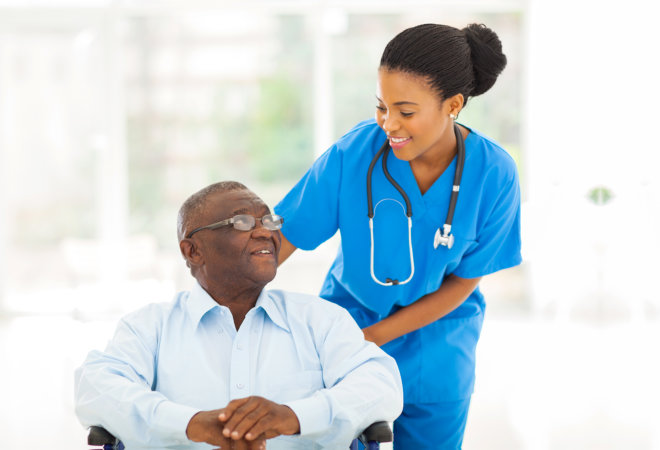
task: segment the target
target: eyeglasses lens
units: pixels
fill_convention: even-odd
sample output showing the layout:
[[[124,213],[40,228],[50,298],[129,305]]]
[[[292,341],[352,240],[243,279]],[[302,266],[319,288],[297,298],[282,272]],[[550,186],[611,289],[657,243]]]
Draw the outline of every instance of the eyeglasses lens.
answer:
[[[236,230],[244,231],[248,231],[254,228],[256,223],[255,217],[248,215],[237,215],[233,217],[233,225]]]
[[[257,219],[250,215],[238,215],[234,216],[232,222],[235,229],[241,231],[250,231],[256,226],[256,220],[260,220],[264,228],[273,231],[281,229],[283,222],[283,218],[277,215],[271,214],[261,217],[263,218]]]
[[[282,228],[283,220],[281,216],[275,215],[265,215],[261,220],[264,227],[272,231],[278,230]]]

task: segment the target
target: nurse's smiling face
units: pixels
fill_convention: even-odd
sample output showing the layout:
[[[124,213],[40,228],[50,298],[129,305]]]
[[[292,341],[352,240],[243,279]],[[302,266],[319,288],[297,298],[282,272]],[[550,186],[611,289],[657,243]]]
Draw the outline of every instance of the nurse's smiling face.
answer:
[[[438,93],[432,89],[422,76],[380,68],[378,75],[376,122],[386,133],[395,156],[403,161],[414,161],[432,165],[452,157],[455,149],[455,139],[453,129],[453,121],[450,117],[450,113],[457,115],[462,105],[462,96],[459,94],[443,101]]]

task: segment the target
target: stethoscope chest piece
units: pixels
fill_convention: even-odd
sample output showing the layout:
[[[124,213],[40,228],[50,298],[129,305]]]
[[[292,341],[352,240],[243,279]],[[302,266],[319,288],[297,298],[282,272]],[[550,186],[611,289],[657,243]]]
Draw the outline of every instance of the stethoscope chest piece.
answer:
[[[453,248],[454,240],[454,235],[448,232],[442,233],[439,227],[436,231],[434,238],[434,249],[437,249],[439,245],[445,246],[449,249]]]

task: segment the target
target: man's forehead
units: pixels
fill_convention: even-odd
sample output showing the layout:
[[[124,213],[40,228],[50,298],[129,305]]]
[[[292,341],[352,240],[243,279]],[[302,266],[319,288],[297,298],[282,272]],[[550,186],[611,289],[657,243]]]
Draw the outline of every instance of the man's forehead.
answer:
[[[252,209],[268,209],[267,205],[263,202],[264,201],[251,191],[247,190],[233,190],[235,191],[223,192],[218,192],[212,195],[209,199],[215,210],[221,210],[227,213],[237,213],[248,212]]]

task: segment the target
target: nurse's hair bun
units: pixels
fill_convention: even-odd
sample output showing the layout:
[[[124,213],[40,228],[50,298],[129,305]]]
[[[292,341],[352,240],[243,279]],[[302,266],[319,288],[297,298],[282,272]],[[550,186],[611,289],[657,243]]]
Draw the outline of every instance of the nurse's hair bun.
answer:
[[[464,33],[471,51],[471,58],[474,75],[474,81],[471,96],[477,96],[483,94],[492,87],[500,74],[506,66],[507,59],[502,50],[502,45],[500,40],[496,33],[486,26],[482,24],[470,24],[461,30]]]
[[[496,34],[484,25],[472,24],[461,30],[451,26],[431,23],[414,26],[404,30],[398,34],[388,43],[383,52],[380,63],[380,70],[397,71],[421,76],[443,101],[459,93],[463,96],[464,106],[470,97],[482,94],[492,87],[499,75],[506,65],[506,58],[502,52],[502,46]]]

